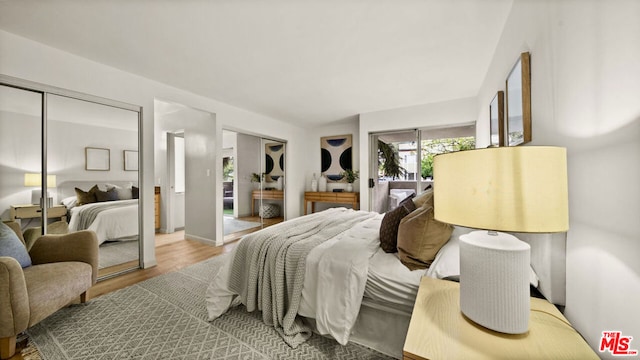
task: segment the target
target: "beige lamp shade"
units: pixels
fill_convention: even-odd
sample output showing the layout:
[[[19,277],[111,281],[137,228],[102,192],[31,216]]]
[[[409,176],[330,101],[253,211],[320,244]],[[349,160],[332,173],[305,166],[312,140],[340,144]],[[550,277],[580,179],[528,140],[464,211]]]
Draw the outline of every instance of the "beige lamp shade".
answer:
[[[38,173],[25,173],[24,178],[24,187],[41,187],[42,185],[41,178],[42,180],[42,175]],[[56,175],[47,175],[47,187],[51,188],[56,187]]]
[[[479,149],[438,155],[434,160],[434,199],[435,219],[447,223],[481,229],[518,232],[563,232],[568,230],[568,194],[566,152],[566,148],[539,146],[520,146]]]

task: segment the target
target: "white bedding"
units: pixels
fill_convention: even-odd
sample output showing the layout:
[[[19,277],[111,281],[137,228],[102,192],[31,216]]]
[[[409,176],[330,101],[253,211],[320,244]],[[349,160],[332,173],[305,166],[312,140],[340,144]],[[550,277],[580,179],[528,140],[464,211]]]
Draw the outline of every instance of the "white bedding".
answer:
[[[133,240],[137,239],[139,230],[138,223],[138,199],[132,200],[120,200],[109,202],[110,203],[123,205],[116,208],[111,208],[103,211],[98,214],[87,230],[93,230],[98,237],[99,245],[106,241],[120,241]],[[69,231],[78,231],[79,215],[83,210],[98,206],[103,203],[94,203],[71,207],[70,212],[71,217],[69,227]]]

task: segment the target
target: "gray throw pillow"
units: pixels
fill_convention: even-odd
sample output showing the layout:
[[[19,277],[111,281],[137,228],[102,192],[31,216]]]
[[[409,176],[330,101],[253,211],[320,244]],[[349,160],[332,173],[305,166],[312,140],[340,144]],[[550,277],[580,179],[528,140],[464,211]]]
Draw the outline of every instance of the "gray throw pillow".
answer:
[[[31,259],[24,245],[20,240],[17,235],[9,226],[2,222],[0,222],[0,256],[7,256],[16,259],[23,269],[24,268],[32,265]]]

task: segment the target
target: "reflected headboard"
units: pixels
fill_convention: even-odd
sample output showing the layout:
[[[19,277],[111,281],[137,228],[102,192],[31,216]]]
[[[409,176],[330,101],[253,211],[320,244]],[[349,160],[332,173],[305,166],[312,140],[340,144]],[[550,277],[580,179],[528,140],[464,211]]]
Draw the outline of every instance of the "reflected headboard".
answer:
[[[87,191],[92,187],[97,184],[101,190],[106,190],[106,183],[124,187],[130,185],[137,186],[137,181],[112,180],[106,181],[77,180],[70,180],[68,181],[64,181],[57,185],[57,201],[58,205],[63,199],[76,195],[75,190],[76,187],[85,191]]]

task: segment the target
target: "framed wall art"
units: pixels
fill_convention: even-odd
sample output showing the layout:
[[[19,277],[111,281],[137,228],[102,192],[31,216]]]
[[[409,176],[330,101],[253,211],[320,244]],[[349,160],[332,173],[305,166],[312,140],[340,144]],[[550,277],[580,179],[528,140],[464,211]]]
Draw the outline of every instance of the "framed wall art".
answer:
[[[101,148],[85,147],[85,169],[88,171],[110,171],[110,149]]]
[[[138,151],[132,150],[123,150],[124,170],[127,171],[138,171]]]
[[[531,141],[531,86],[530,59],[530,54],[526,52],[521,54],[508,76],[506,82],[506,129],[507,137],[505,140],[507,146],[515,146],[527,143]]]
[[[491,147],[497,147],[504,146],[504,92],[499,90],[492,100],[490,104],[490,143]]]
[[[347,135],[331,136],[321,138],[321,173],[326,177],[328,182],[346,182],[341,174],[344,170],[353,168],[352,149],[353,145],[352,140],[352,134]]]

